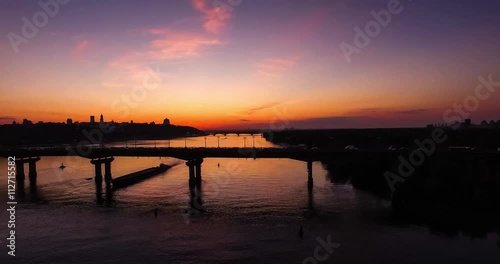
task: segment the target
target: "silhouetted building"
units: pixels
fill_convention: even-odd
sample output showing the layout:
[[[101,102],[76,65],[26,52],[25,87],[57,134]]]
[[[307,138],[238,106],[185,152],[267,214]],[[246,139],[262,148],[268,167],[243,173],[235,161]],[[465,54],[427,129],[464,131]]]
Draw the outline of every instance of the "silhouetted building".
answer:
[[[16,120],[12,121],[12,125],[16,125],[18,123],[15,121]]]
[[[104,121],[102,113],[100,116],[100,123],[103,123]]]
[[[21,124],[26,125],[32,125],[33,124],[32,121],[31,121],[27,119],[23,119],[23,123]]]
[[[464,128],[470,128],[472,127],[472,123],[471,119],[465,119],[464,124]]]
[[[167,118],[165,118],[163,122],[163,125],[170,125],[170,120]]]
[[[93,124],[95,123],[95,117],[94,116],[90,116],[90,123]]]
[[[66,123],[68,124],[66,125],[72,125],[73,124],[73,120],[70,118],[68,118]]]

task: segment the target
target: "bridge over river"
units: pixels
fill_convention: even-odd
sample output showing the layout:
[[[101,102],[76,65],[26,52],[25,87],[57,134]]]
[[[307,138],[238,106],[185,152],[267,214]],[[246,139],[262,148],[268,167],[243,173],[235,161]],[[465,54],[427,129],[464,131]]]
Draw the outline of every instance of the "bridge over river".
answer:
[[[112,181],[111,164],[115,157],[119,156],[138,157],[171,157],[184,160],[189,168],[189,180],[190,186],[200,184],[202,179],[201,166],[204,158],[238,158],[269,159],[284,158],[305,161],[307,170],[308,188],[313,188],[312,164],[315,160],[327,163],[334,163],[334,168],[344,167],[338,170],[355,170],[363,167],[362,177],[357,180],[371,186],[375,174],[384,181],[383,185],[388,186],[384,179],[384,171],[391,171],[397,176],[401,174],[401,168],[407,169],[409,163],[405,165],[402,160],[421,163],[416,165],[421,173],[415,173],[416,177],[436,174],[436,167],[442,164],[448,164],[452,163],[464,170],[468,170],[473,176],[480,166],[488,169],[486,182],[500,187],[499,165],[500,161],[500,152],[496,150],[477,150],[463,149],[459,150],[435,149],[431,152],[424,150],[406,150],[396,151],[375,149],[371,150],[356,150],[288,148],[184,148],[162,147],[158,148],[96,147],[92,148],[79,146],[69,147],[27,148],[0,149],[0,157],[16,156],[18,186],[24,181],[24,164],[29,163],[29,175],[30,183],[36,184],[36,163],[42,156],[77,156],[88,158],[95,167],[95,180],[97,185],[102,185],[102,163],[105,167],[104,178],[108,188]]]

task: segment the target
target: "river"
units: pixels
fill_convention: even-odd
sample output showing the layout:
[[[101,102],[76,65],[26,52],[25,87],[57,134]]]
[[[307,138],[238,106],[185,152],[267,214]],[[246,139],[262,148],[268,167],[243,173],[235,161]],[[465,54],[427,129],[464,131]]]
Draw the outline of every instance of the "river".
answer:
[[[462,233],[451,235],[433,230],[423,226],[392,221],[390,202],[354,188],[349,183],[339,184],[333,182],[320,162],[313,162],[314,187],[311,193],[307,187],[307,168],[304,162],[286,159],[240,159],[206,158],[202,165],[203,182],[201,196],[203,212],[190,207],[191,196],[188,184],[188,168],[183,161],[168,157],[154,158],[116,157],[112,164],[112,175],[116,177],[162,163],[174,165],[171,169],[155,177],[112,193],[96,192],[93,176],[94,168],[87,159],[72,157],[43,157],[37,164],[38,184],[36,192],[30,192],[26,178],[26,196],[19,197],[16,213],[16,257],[9,256],[4,243],[0,258],[1,263],[219,263],[485,263],[500,263],[499,235],[492,232],[483,237],[474,238]],[[275,147],[259,136],[230,134],[226,136],[193,137],[184,139],[117,142],[108,146],[147,147],[204,147],[206,139],[207,147]],[[1,213],[2,241],[6,241],[8,216],[4,208]],[[7,178],[0,182],[2,204],[6,209],[7,193]],[[7,172],[7,159],[1,159],[0,171]],[[304,231],[303,240],[299,236],[300,225]],[[62,162],[67,167],[63,170],[58,168]]]

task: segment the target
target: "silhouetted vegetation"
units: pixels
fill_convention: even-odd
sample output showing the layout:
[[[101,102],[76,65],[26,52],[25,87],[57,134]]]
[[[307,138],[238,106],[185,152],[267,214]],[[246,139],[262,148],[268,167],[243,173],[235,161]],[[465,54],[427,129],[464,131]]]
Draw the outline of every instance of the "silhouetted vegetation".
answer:
[[[335,148],[343,149],[348,145],[354,145],[360,149],[381,148],[387,148],[392,145],[396,145],[411,148],[418,148],[413,141],[420,139],[430,138],[434,128],[394,128],[392,129],[343,129],[321,130],[290,130],[276,131],[271,134],[263,134],[268,140],[276,144],[295,145],[304,144],[310,147]],[[448,139],[442,144],[438,145],[439,148],[447,148],[450,146],[465,146],[491,148],[495,149],[500,147],[500,128],[483,128],[461,129],[455,130],[445,127],[444,130]]]
[[[353,129],[331,130],[287,130],[274,133],[268,139],[275,143],[286,145],[306,145],[310,147],[343,149],[348,145],[355,145],[360,151],[374,149],[388,150],[389,146],[397,145],[410,148],[393,156],[389,155],[366,156],[362,159],[352,159],[346,156],[322,160],[323,167],[328,171],[328,177],[333,184],[350,184],[357,189],[367,191],[392,202],[394,222],[404,224],[417,224],[427,226],[431,232],[452,236],[461,235],[472,237],[484,237],[491,232],[500,232],[500,153],[497,149],[500,145],[500,128],[482,128],[460,129],[443,128],[448,138],[443,144],[436,144],[437,151],[426,157],[422,165],[414,166],[414,171],[401,182],[397,184],[393,193],[384,174],[389,171],[399,176],[398,169],[401,163],[397,156],[400,155],[408,161],[410,153],[418,148],[413,141],[430,138],[433,128],[406,128],[404,129]],[[450,146],[469,146],[472,148],[455,151],[448,151]]]

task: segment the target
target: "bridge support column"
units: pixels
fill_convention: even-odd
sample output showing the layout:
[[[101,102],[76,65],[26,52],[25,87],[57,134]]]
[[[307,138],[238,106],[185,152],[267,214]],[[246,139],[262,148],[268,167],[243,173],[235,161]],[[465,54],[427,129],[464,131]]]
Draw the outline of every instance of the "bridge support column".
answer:
[[[36,179],[37,177],[36,164],[40,159],[40,157],[29,157],[25,158],[19,158],[15,160],[16,168],[16,178],[18,190],[24,190],[24,183],[25,177],[24,164],[27,163],[29,164],[29,172],[30,186],[32,187],[32,191],[36,189]]]
[[[312,165],[312,161],[307,161],[308,180],[308,190],[312,190],[313,186],[313,182]]]
[[[195,182],[195,164],[193,160],[190,160],[186,162],[186,164],[189,168],[189,187],[192,188],[196,185]]]
[[[104,163],[105,168],[105,172],[104,176],[107,189],[111,187],[112,180],[111,169],[111,160],[108,161]]]
[[[195,179],[196,185],[201,189],[202,176],[201,173],[201,165],[203,161],[203,159],[201,158],[195,160],[195,174],[196,172]]]
[[[111,172],[111,162],[115,159],[112,157],[106,157],[104,158],[99,158],[90,160],[91,164],[95,165],[95,182],[97,187],[101,187],[103,178],[102,173],[102,163],[106,164],[105,165],[105,177],[106,187],[110,189],[112,181]]]
[[[36,188],[37,177],[36,164],[40,159],[40,157],[35,157],[37,158],[30,158],[28,162],[29,164],[29,174],[30,186],[32,190],[35,190]]]
[[[24,168],[24,162],[21,160],[17,160],[17,158],[15,162],[16,164],[16,177],[17,187],[19,190],[23,190],[24,188],[24,181],[25,177]]]
[[[102,168],[101,163],[95,163],[95,181],[96,185],[102,185],[102,178],[103,180],[102,173]]]
[[[201,158],[195,158],[187,161],[186,164],[189,168],[189,181],[190,197],[190,201],[191,207],[197,211],[203,211],[203,205],[202,207],[203,202],[201,198],[201,183],[202,179],[201,170],[201,164],[204,160]]]
[[[29,176],[30,182],[34,182],[36,183],[37,174],[36,167],[36,161],[30,161],[29,164]]]

